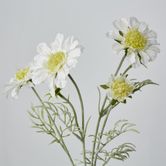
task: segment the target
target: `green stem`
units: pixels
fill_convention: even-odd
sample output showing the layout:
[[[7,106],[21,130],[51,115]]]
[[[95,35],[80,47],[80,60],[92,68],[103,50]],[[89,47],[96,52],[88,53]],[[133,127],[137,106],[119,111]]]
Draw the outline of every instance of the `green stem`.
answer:
[[[110,112],[114,107],[112,108],[108,111],[102,127],[100,135],[100,139],[97,146],[97,150],[98,148],[99,150],[100,142],[101,139],[106,125]],[[114,76],[117,76],[119,72],[126,57],[128,52],[127,48],[125,51],[125,53],[121,60],[115,73]],[[94,166],[96,166],[97,159],[97,155],[96,153],[94,164]],[[104,111],[108,110],[111,105],[110,103],[104,110]],[[95,152],[92,151],[92,160],[94,156],[93,157],[94,154],[93,153]],[[124,75],[129,69],[128,68],[126,69]],[[96,140],[95,143],[96,145]],[[92,163],[93,165],[93,160]],[[104,106],[104,103],[103,104]],[[95,147],[94,148],[95,150]]]
[[[123,73],[122,75],[125,75],[132,67],[132,65],[129,65]]]
[[[79,89],[77,84],[70,74],[68,75],[71,81],[75,87],[78,95],[81,107],[82,117],[82,129],[84,133],[84,106],[83,101],[80,90]]]
[[[54,120],[53,120],[51,115],[48,110],[43,101],[34,87],[32,87],[32,89],[35,94],[45,109],[45,110],[47,113],[49,118],[52,122],[54,125],[55,129],[57,132],[61,140],[60,144],[66,153],[69,158],[72,165],[75,166],[74,162],[66,145],[61,135],[57,126],[55,125]]]
[[[83,145],[82,143],[83,149],[83,155],[84,165],[86,166],[87,165],[86,160],[86,149],[85,140],[85,136],[83,139]]]
[[[84,106],[83,101],[80,90],[77,84],[71,75],[69,74],[68,76],[71,81],[76,89],[79,99],[81,107],[82,119],[82,144],[83,148],[82,146],[83,150],[83,156],[84,166],[88,165],[86,163],[86,153],[85,138],[85,127],[84,122],[85,124],[84,120],[85,122],[84,115]]]
[[[98,132],[100,123],[102,117],[99,115],[99,117],[97,123],[96,129],[94,137],[93,148],[92,149],[92,153],[91,166],[93,166],[94,158],[95,153],[94,155],[95,152],[95,149],[97,137]]]
[[[65,101],[69,104],[73,112],[75,119],[76,125],[79,131],[81,137],[82,137],[82,133],[79,125],[77,116],[76,111],[73,105],[69,100],[70,99],[68,99],[60,93],[58,95]]]
[[[124,56],[123,56],[117,69],[115,73],[115,76],[117,76],[119,71],[120,71],[120,69],[127,55],[127,51],[128,52],[126,48],[125,52]]]
[[[109,157],[103,164],[102,166],[104,166],[110,161],[111,157]]]
[[[101,114],[103,110],[107,100],[107,96],[106,96],[103,102],[103,103],[100,113],[99,111],[99,115],[96,128],[94,139],[92,150],[92,154],[91,165],[93,166],[94,158],[95,154],[95,150],[96,144],[97,136],[99,129],[100,124],[102,116],[102,114]]]
[[[117,135],[115,136],[111,139],[107,140],[106,142],[102,144],[102,146],[98,149],[97,154],[102,151],[102,149],[106,146],[114,139],[120,135]],[[123,134],[127,132],[128,131],[124,131],[120,134]]]
[[[112,109],[118,105],[120,103],[118,103],[116,104],[110,108],[111,104],[110,104],[103,110],[106,111],[107,110],[108,111],[105,119],[101,130],[99,141],[97,148],[97,152],[95,157],[94,166],[96,166],[97,158],[98,152],[99,154],[100,141],[102,138],[104,131],[104,130],[106,126],[107,121],[109,117],[109,115]]]
[[[108,118],[110,113],[110,111],[116,106],[118,105],[116,104],[115,104],[107,113],[107,115],[104,121],[103,126],[101,132],[101,139],[103,134]],[[128,51],[126,48],[125,53],[125,55],[123,56],[117,69],[115,73],[115,75],[116,77],[118,73],[127,55]],[[111,104],[111,101],[109,105],[108,103],[108,106],[104,109],[107,110],[110,108]],[[127,68],[124,73],[125,73],[130,69]]]

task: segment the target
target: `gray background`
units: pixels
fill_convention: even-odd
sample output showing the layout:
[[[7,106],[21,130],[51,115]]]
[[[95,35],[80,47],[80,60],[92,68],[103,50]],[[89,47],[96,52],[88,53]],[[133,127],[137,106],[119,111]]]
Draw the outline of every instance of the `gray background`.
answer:
[[[5,85],[19,67],[22,67],[31,61],[36,53],[36,48],[37,44],[44,41],[49,43],[53,41],[57,32],[62,32],[66,35],[73,35],[78,37],[85,49],[84,53],[80,58],[77,67],[71,73],[78,83],[82,92],[84,98],[86,109],[86,117],[93,115],[90,125],[89,133],[94,132],[94,122],[97,117],[97,86],[107,81],[110,74],[114,72],[119,61],[120,57],[114,54],[111,48],[112,40],[105,38],[105,33],[109,30],[113,28],[112,21],[118,18],[123,17],[135,16],[149,24],[158,34],[158,40],[161,44],[161,52],[155,62],[148,65],[148,69],[142,67],[130,72],[130,77],[141,80],[150,78],[161,85],[154,87],[151,86],[144,88],[143,92],[137,94],[125,105],[121,105],[113,111],[107,127],[111,126],[117,119],[127,119],[137,124],[137,128],[142,132],[138,135],[129,134],[122,139],[117,140],[115,144],[119,144],[123,141],[136,143],[137,148],[137,152],[132,154],[130,159],[124,162],[116,161],[112,161],[109,165],[120,166],[161,166],[165,165],[166,133],[166,109],[166,87],[165,85],[166,55],[165,41],[166,37],[166,19],[165,0],[26,0],[0,0],[0,91],[2,92]],[[47,136],[38,134],[30,127],[31,123],[27,111],[30,107],[31,103],[37,103],[30,89],[25,89],[21,91],[18,100],[7,99],[4,95],[0,95],[0,166],[57,166],[61,165],[66,166],[70,165],[66,157],[58,146],[54,145],[48,145],[50,140]],[[73,138],[68,141],[70,149],[72,148],[72,154],[78,157],[80,152],[80,144]],[[64,92],[75,93],[70,82]],[[43,92],[47,85],[42,85],[38,88]],[[91,148],[88,143],[88,148]]]

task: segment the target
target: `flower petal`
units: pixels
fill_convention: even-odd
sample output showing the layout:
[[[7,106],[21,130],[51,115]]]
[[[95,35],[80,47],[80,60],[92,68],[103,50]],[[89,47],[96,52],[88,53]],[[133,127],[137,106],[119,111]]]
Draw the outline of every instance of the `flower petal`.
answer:
[[[75,67],[78,61],[76,61],[78,60],[73,58],[68,60],[67,61],[67,65],[69,68],[70,69]]]
[[[147,32],[148,28],[147,24],[143,22],[140,23],[138,28],[140,32],[145,33]]]
[[[152,38],[153,39],[148,39],[148,43],[150,46],[153,45],[159,45],[159,44],[156,39]]]
[[[149,61],[149,57],[146,52],[140,51],[139,53],[141,57],[141,62],[146,65]]]
[[[47,56],[47,55],[51,54],[51,50],[47,45],[46,43],[40,43],[37,47],[37,52],[41,55]]]
[[[33,83],[37,85],[38,84],[42,83],[43,82],[47,79],[48,75],[48,73],[45,69],[39,68],[40,69],[35,70],[32,75],[32,79]]]
[[[55,78],[52,74],[52,76],[48,78],[49,83],[49,87],[50,93],[52,97],[55,97]]]
[[[152,61],[156,59],[158,51],[157,53],[156,51],[152,49],[148,49],[147,51],[146,49],[146,53],[147,53],[149,57],[149,61]]]
[[[30,64],[30,68],[31,70],[35,70],[37,67],[37,69],[41,67],[43,67],[43,66],[47,60],[48,58],[48,56],[43,56],[39,54],[38,56],[37,54],[34,58],[34,59],[33,63]]]
[[[129,22],[130,20],[130,26],[133,28],[138,28],[139,24],[138,20],[136,19],[138,18],[132,17],[131,16]]]
[[[64,41],[64,45],[68,43],[68,46],[70,50],[74,49],[79,46],[79,43],[77,39],[76,41],[72,35],[71,37],[67,38],[65,42]]]
[[[115,43],[112,45],[112,49],[115,50],[115,51],[118,55],[123,49],[121,44],[119,43]]]
[[[62,50],[63,49],[62,46],[63,48],[64,35],[60,33],[59,32],[56,36],[55,40],[54,41],[51,45],[51,48],[55,51]]]
[[[63,89],[66,85],[67,82],[66,79],[57,79],[56,77],[55,81],[55,85],[59,88]]]
[[[17,86],[16,87],[12,89],[11,93],[11,97],[15,99],[19,98],[18,97],[19,92],[20,88],[21,87]]]
[[[153,45],[148,48],[150,50],[156,51],[154,52],[160,53],[160,50],[157,46]]]
[[[135,53],[131,53],[129,56],[130,63],[133,64],[137,62],[136,55]]]
[[[126,32],[128,29],[128,23],[126,19],[122,18],[118,20],[115,20],[113,23],[113,24],[115,27],[116,28],[121,31],[124,32]]]
[[[82,51],[81,52],[81,48],[79,47],[75,48],[75,49],[70,51],[69,53],[68,51],[68,58],[75,58],[80,56]]]
[[[146,34],[148,38],[157,38],[157,33],[151,30],[149,30],[147,34]]]

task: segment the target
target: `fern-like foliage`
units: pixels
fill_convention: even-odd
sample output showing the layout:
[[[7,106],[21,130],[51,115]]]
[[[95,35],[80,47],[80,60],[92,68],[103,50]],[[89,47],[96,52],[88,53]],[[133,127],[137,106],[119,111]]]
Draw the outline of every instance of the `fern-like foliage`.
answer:
[[[141,82],[135,82],[134,84],[135,88],[133,92],[134,93],[139,90],[141,90],[141,88],[147,85],[158,85],[158,84],[154,82],[149,79],[145,80]]]
[[[130,143],[126,143],[119,145],[120,146],[114,148],[109,152],[105,150],[106,151],[102,151],[103,155],[104,153],[104,158],[102,159],[103,161],[103,166],[105,166],[111,159],[115,159],[123,161],[129,158],[130,156],[130,152],[134,152],[135,150],[135,145],[134,145]]]
[[[80,138],[78,134],[77,134],[79,129],[78,128],[76,125],[74,116],[70,110],[65,103],[60,103],[44,102],[44,107],[43,105],[33,106],[31,107],[31,111],[29,111],[29,114],[31,118],[33,125],[32,127],[37,129],[37,132],[41,133],[45,133],[50,135],[54,138],[53,139],[51,143],[56,143],[54,142],[60,143],[61,139],[69,136],[72,134],[73,134],[78,138]],[[47,108],[47,112],[46,110]]]
[[[130,131],[138,133],[138,132],[135,127],[136,125],[132,123],[128,122],[128,120],[124,120],[126,119],[122,120],[118,120],[114,125],[113,129],[110,130],[103,134],[106,138],[107,142],[112,140],[120,135]]]
[[[100,146],[97,147],[95,155],[98,160],[100,160],[105,166],[109,161],[111,159],[115,159],[122,160],[122,161],[128,158],[129,157],[129,153],[135,151],[135,146],[131,143],[125,143],[116,147],[111,150],[110,149],[111,142],[116,138],[123,134],[128,132],[132,132],[139,133],[136,129],[136,125],[132,123],[131,123],[127,120],[119,120],[114,124],[113,128],[104,133],[101,140],[101,133],[98,134],[97,138],[97,142]],[[89,159],[92,153],[91,151],[87,151],[87,157],[89,154]],[[88,162],[86,163],[90,165],[90,160],[87,159]],[[93,137],[95,136],[91,135],[89,136]]]
[[[135,145],[130,143],[125,143],[121,145],[120,145],[116,148],[114,148],[111,152],[111,156],[110,157],[115,159],[122,160],[123,161],[129,157],[129,153],[135,151]]]

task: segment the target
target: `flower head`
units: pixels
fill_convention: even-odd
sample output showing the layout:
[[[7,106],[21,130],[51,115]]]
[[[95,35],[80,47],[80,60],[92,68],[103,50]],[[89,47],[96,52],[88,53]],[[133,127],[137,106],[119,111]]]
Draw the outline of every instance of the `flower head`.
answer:
[[[27,85],[31,79],[31,74],[30,69],[29,67],[25,67],[25,68],[20,69],[16,72],[14,77],[10,79],[9,83],[6,86],[5,91],[7,94],[7,95],[11,94],[11,97],[16,98],[18,97],[18,94],[20,90],[23,86]]]
[[[141,64],[146,65],[146,63],[154,60],[160,51],[157,45],[158,45],[157,40],[157,34],[153,31],[149,29],[147,25],[143,22],[138,21],[135,17],[131,17],[128,19],[124,19],[124,18],[114,21],[114,27],[118,30],[115,32],[108,33],[108,36],[112,36],[116,43],[114,43],[113,48],[117,53],[121,53],[125,50],[127,49],[128,56],[127,57],[129,58],[130,62],[133,66],[137,66]]]
[[[108,88],[108,97],[111,98],[112,98],[119,101],[119,102],[123,102],[127,97],[131,95],[134,89],[134,85],[128,80],[127,80],[126,76],[117,76],[119,77],[112,78],[112,80],[107,84]]]
[[[64,88],[66,84],[67,75],[69,74],[70,69],[74,68],[77,62],[77,58],[80,56],[81,52],[81,46],[80,46],[78,41],[73,38],[75,37],[69,37],[65,39],[64,40],[64,35],[59,33],[60,34],[57,34],[55,39],[53,43],[52,42],[51,47],[48,47],[46,43],[40,43],[37,48],[38,55],[34,56],[34,61],[31,67],[32,71],[33,71],[32,80],[34,84],[39,84],[45,81],[46,79],[47,81],[48,79],[50,92],[52,96],[55,96],[55,88]]]

